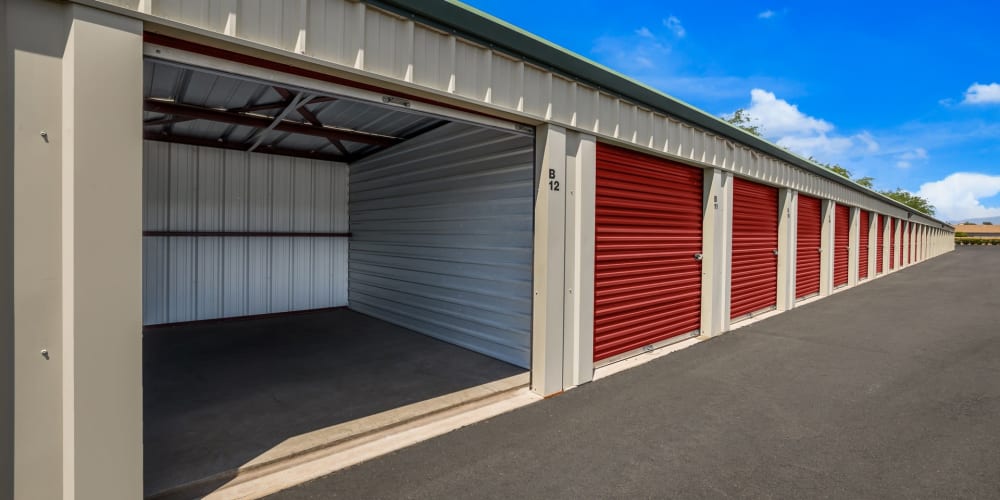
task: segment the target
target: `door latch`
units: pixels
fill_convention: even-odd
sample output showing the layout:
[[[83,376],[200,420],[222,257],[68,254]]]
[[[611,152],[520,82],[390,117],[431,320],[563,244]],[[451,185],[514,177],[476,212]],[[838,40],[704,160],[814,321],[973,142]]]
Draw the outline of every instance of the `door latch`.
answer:
[[[696,261],[700,261],[703,259],[703,255],[700,253],[696,253],[693,257]]]

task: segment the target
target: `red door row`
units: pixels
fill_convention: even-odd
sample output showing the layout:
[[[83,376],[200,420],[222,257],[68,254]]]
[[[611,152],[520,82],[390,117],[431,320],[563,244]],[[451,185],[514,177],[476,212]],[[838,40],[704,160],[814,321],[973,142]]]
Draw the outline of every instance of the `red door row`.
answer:
[[[797,204],[796,267],[795,278],[797,299],[815,295],[820,292],[820,284],[822,236],[822,205],[820,199],[799,194]]]
[[[733,182],[731,279],[730,318],[736,318],[775,307],[777,303],[778,198],[778,189],[738,178]]]
[[[702,237],[704,179],[703,170],[601,143],[597,146],[594,287],[594,362],[641,349],[674,337],[698,331],[701,325]],[[777,306],[778,189],[735,177],[733,181],[730,316],[736,319]],[[800,299],[820,292],[822,224],[822,201],[816,198],[799,194],[798,203],[795,295]],[[834,239],[834,286],[847,284],[850,226],[850,207],[836,204]],[[867,232],[870,213],[862,211],[859,276],[867,277]],[[883,226],[892,219],[879,216],[878,255],[882,256]],[[882,269],[880,256],[877,269]]]

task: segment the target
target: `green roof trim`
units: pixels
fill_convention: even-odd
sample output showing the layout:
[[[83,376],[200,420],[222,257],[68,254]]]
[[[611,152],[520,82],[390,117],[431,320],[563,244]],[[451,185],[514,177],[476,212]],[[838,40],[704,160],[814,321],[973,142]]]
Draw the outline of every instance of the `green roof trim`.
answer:
[[[626,76],[498,18],[455,0],[363,0],[372,5],[458,35],[486,46],[517,56],[537,65],[563,75],[589,84],[603,91],[620,96],[770,155],[852,189],[880,199],[887,203],[951,227],[946,223],[858,184],[790,151],[732,125],[721,119],[645,84]]]

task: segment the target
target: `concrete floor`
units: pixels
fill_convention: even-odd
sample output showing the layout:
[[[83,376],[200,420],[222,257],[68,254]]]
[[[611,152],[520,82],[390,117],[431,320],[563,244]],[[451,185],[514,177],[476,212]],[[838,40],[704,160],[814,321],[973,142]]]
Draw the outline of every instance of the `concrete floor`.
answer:
[[[525,370],[346,309],[282,317],[152,329],[144,333],[144,455],[146,495],[237,468],[291,437],[524,372]],[[224,473],[217,484],[228,480]]]
[[[956,251],[729,333],[560,395],[274,495],[283,500],[346,498],[495,498],[499,499],[658,498],[708,499],[729,498],[929,498],[1000,498],[1000,248],[961,247]]]

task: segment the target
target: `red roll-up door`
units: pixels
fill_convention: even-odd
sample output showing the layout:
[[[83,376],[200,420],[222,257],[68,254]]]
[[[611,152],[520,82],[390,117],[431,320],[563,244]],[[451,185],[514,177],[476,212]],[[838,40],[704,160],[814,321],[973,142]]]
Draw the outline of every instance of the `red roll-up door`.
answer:
[[[876,260],[876,273],[881,275],[884,271],[883,261],[884,257],[884,232],[887,216],[876,214],[877,220],[877,237]]]
[[[703,171],[623,149],[598,143],[597,148],[594,361],[626,353],[680,335],[697,331],[700,326],[701,304],[701,262],[694,257],[702,252]]]
[[[895,254],[896,244],[895,246],[897,231],[896,227],[898,222],[890,217],[887,222],[890,224],[890,231],[889,254],[890,257],[889,262],[889,266],[890,270],[895,269],[897,264],[896,259],[896,252]]]
[[[732,265],[731,270],[731,318],[738,318],[749,314],[776,307],[777,297],[778,200],[778,189],[737,178],[733,185]]]
[[[820,280],[822,237],[822,203],[820,199],[799,194],[797,206],[796,269],[795,281],[796,285],[796,299],[818,294],[820,290]]]
[[[859,247],[858,274],[859,280],[864,279],[868,277],[869,250],[870,213],[865,210],[860,210],[859,217]]]
[[[843,205],[837,204],[835,210],[834,261],[833,286],[836,287],[847,284],[849,271],[849,239],[850,207]]]

